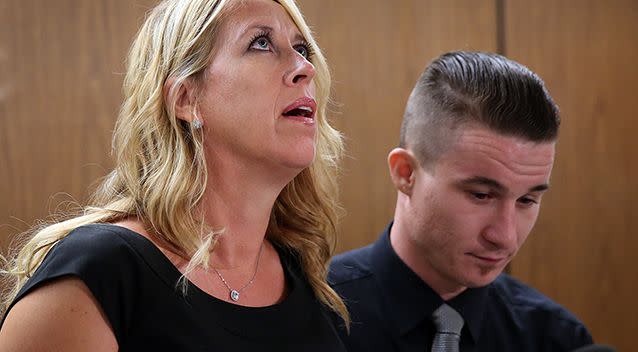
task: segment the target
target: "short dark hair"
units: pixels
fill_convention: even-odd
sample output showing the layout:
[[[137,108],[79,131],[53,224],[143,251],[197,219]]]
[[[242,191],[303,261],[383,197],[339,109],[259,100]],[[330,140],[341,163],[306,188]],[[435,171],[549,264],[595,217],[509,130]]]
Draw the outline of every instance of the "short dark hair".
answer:
[[[534,142],[551,142],[557,139],[560,120],[558,108],[546,89],[543,81],[534,73],[524,66],[501,55],[491,53],[458,51],[443,54],[428,65],[414,87],[407,104],[401,129],[400,147],[413,149],[422,164],[432,163],[448,146],[450,141],[445,139],[462,124],[473,123],[507,136],[519,137]]]

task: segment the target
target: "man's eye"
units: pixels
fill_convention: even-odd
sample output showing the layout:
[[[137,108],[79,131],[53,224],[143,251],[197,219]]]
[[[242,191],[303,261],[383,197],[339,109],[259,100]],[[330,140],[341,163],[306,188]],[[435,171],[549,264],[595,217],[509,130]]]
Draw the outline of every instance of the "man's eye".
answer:
[[[476,192],[471,192],[471,194],[475,199],[482,200],[486,200],[490,198],[490,194],[486,193]]]
[[[536,204],[539,202],[534,199],[526,197],[524,197],[519,199],[519,203],[523,204],[524,205],[529,205]]]
[[[251,43],[250,48],[253,49],[261,50],[265,51],[270,50],[270,41],[268,37],[266,36],[261,36],[254,39]]]

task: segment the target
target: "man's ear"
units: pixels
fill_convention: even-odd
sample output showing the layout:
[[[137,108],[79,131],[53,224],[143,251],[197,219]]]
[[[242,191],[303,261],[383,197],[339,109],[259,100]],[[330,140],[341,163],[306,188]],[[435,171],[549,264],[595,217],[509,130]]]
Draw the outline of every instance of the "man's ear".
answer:
[[[181,120],[191,123],[196,117],[197,108],[196,103],[195,86],[189,78],[185,80],[178,86],[174,78],[169,78],[165,83],[163,92],[165,100],[168,104],[171,104],[170,98],[173,97],[176,117]],[[172,95],[175,90],[176,94]]]
[[[418,166],[417,160],[411,151],[403,148],[395,148],[388,154],[388,165],[392,181],[397,190],[407,195],[411,195],[414,186],[415,174],[416,169]]]

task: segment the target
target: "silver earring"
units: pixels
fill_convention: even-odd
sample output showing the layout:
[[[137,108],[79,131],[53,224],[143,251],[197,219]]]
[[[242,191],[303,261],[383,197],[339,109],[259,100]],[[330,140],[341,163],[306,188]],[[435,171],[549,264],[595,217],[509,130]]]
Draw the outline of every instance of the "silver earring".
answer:
[[[203,122],[196,116],[195,116],[191,123],[192,123],[192,127],[197,130],[198,129],[199,129],[203,126]]]

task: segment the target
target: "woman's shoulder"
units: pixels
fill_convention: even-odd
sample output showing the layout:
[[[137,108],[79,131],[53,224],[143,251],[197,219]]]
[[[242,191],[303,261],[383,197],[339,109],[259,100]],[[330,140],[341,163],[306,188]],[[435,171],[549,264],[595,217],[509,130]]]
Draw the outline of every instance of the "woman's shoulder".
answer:
[[[111,279],[121,283],[135,284],[141,280],[156,285],[162,282],[169,287],[173,287],[179,278],[180,274],[161,250],[148,238],[134,227],[124,226],[107,223],[97,223],[77,227],[55,245],[45,259],[38,271],[43,271],[43,276],[60,275],[66,273],[77,275],[85,281],[89,281],[96,277],[106,280]]]
[[[77,227],[68,233],[56,246],[62,246],[66,248],[73,249],[80,247],[86,250],[91,249],[99,251],[124,250],[130,247],[130,242],[139,242],[139,238],[143,238],[143,236],[127,228],[107,223],[94,223]]]
[[[89,224],[75,228],[53,246],[42,265],[48,266],[55,264],[68,265],[84,265],[99,264],[102,269],[114,266],[128,265],[132,261],[139,260],[139,251],[152,245],[152,243],[142,236],[126,228],[109,224]]]
[[[105,314],[89,289],[82,281],[72,277],[64,277],[57,280],[44,283],[23,297],[11,307],[0,324],[0,350],[34,350],[43,351],[47,350],[66,351],[96,350],[96,346],[100,346],[99,351],[118,351],[118,345],[113,331]]]
[[[8,309],[9,310],[21,299],[41,288],[50,287],[54,291],[65,287],[57,283],[72,282],[67,279],[79,279],[88,290],[106,316],[118,340],[131,320],[134,304],[130,303],[137,300],[140,279],[144,276],[148,276],[148,266],[140,250],[151,250],[153,244],[141,235],[123,227],[107,224],[89,224],[77,227],[56,243],[46,255],[37,269],[21,289]]]
[[[66,275],[76,275],[88,284],[96,278],[106,279],[112,276],[121,280],[122,275],[129,276],[135,273],[135,267],[141,267],[145,263],[140,252],[154,245],[142,236],[128,229],[110,224],[100,223],[79,226],[71,231],[56,243],[46,255],[41,264],[34,273],[31,281],[47,280]]]

